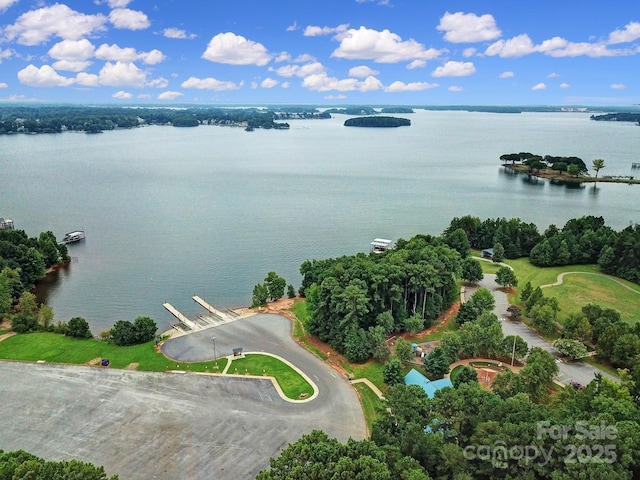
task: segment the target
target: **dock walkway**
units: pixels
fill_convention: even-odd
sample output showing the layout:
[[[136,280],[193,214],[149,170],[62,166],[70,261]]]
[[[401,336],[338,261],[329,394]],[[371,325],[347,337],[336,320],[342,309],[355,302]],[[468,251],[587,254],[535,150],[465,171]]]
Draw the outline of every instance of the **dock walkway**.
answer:
[[[183,324],[192,330],[198,330],[203,328],[195,322],[194,322],[181,313],[174,307],[170,303],[165,302],[162,306],[166,309],[173,315]]]
[[[233,316],[226,312],[221,311],[208,303],[200,297],[196,295],[192,297],[194,301],[199,304],[213,315],[218,318],[224,322],[232,321],[237,318],[237,315]]]

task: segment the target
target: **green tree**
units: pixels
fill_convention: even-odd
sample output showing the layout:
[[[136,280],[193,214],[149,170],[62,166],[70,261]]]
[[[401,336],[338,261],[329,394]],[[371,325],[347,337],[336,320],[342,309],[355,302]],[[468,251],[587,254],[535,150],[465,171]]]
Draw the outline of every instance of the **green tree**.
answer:
[[[73,317],[68,321],[67,326],[67,335],[77,338],[91,338],[92,334],[90,330],[88,322],[84,318],[80,317]]]
[[[296,292],[294,286],[291,284],[290,283],[287,287],[287,295],[289,299],[295,298],[296,296]]]
[[[466,233],[462,228],[459,228],[445,235],[444,240],[447,245],[451,248],[455,250],[460,254],[461,258],[466,258],[469,254],[470,247],[470,243]]]
[[[493,262],[498,263],[500,263],[504,261],[505,255],[505,249],[502,243],[497,242],[493,246],[493,253],[492,258]]]
[[[633,368],[638,362],[638,355],[640,355],[640,337],[634,333],[628,333],[621,336],[614,345],[611,357],[611,362],[615,365],[627,368]]]
[[[130,321],[118,320],[111,329],[111,334],[110,341],[116,345],[123,346],[135,345],[137,339],[135,330],[132,323]]]
[[[525,385],[522,377],[510,370],[505,370],[505,371],[496,375],[491,386],[493,392],[501,398],[506,399],[525,392]]]
[[[556,313],[550,305],[541,305],[539,304],[530,309],[529,316],[531,318],[532,324],[536,329],[544,333],[549,333],[553,331],[557,320]]]
[[[570,313],[564,324],[563,336],[566,338],[588,343],[593,339],[593,329],[587,317],[581,313]]]
[[[571,164],[566,167],[566,171],[572,176],[576,177],[580,174],[580,170],[579,166],[574,164]]]
[[[284,278],[280,277],[274,271],[270,271],[264,280],[264,284],[267,289],[269,298],[273,301],[277,300],[283,297],[286,285],[286,281]]]
[[[355,329],[354,327],[347,335],[345,339],[344,350],[345,356],[349,362],[358,363],[363,363],[367,361],[371,354],[371,349],[370,338],[365,330],[361,328]]]
[[[518,285],[518,281],[514,271],[511,268],[502,266],[496,273],[496,282],[500,285],[507,288],[516,286]]]
[[[384,383],[390,386],[404,383],[404,367],[402,361],[397,357],[391,357],[389,361],[383,365],[382,374]]]
[[[371,353],[376,360],[380,361],[384,361],[388,359],[390,355],[390,349],[386,341],[386,333],[383,326],[378,325],[368,329],[369,342]]]
[[[413,349],[410,343],[401,337],[399,337],[395,343],[395,347],[394,354],[400,361],[404,363],[408,363],[412,361],[414,357]]]
[[[419,313],[417,313],[406,319],[404,323],[406,331],[412,335],[417,333],[421,331],[424,327],[424,321]]]
[[[525,385],[525,390],[534,401],[541,401],[547,398],[554,379],[559,370],[554,357],[548,352],[538,347],[533,347],[530,352],[527,358],[525,367],[521,370],[520,375]]]
[[[53,310],[50,306],[46,305],[42,305],[39,309],[37,317],[38,319],[38,323],[41,327],[45,331],[49,330],[52,325],[54,314]]]
[[[251,308],[255,308],[264,306],[268,303],[269,295],[268,288],[263,284],[259,283],[254,286],[252,297],[252,301]]]
[[[478,381],[477,371],[473,368],[465,365],[463,365],[456,377],[451,380],[455,388],[459,388],[460,385],[464,383],[477,383]]]
[[[136,344],[145,343],[151,341],[154,337],[157,331],[157,327],[156,322],[152,319],[148,317],[141,317],[136,318],[133,323],[133,327],[135,332],[136,338]]]
[[[449,362],[447,356],[444,351],[440,346],[436,346],[424,359],[424,366],[426,371],[430,378],[437,379],[443,378],[449,371]]]
[[[118,480],[118,476],[107,477],[103,467],[98,467],[92,464],[76,460],[64,461],[57,462],[45,460],[22,450],[7,452],[0,451],[0,474],[2,479],[23,480],[56,480],[61,479],[104,480]]]
[[[529,347],[527,343],[523,338],[518,335],[510,335],[505,337],[502,341],[500,345],[500,353],[505,357],[512,358],[512,354],[515,360],[516,359],[524,358],[527,354],[529,350]]]
[[[481,314],[485,312],[492,311],[495,306],[495,299],[491,291],[485,287],[481,287],[472,295],[470,300],[478,309]]]
[[[470,283],[476,284],[482,280],[484,276],[481,265],[479,261],[472,257],[468,257],[463,260],[461,265],[462,275],[462,279]]]
[[[592,162],[592,167],[595,171],[596,173],[595,177],[597,180],[599,170],[600,170],[605,167],[605,161],[602,159],[594,159]]]

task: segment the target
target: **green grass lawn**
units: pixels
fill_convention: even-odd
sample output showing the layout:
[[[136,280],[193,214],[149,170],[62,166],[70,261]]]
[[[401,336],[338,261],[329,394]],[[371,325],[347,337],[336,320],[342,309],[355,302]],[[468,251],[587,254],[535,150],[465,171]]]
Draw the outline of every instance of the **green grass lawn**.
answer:
[[[249,354],[244,357],[233,361],[227,373],[240,374],[248,374],[260,376],[266,375],[275,377],[283,392],[288,398],[295,399],[300,399],[302,395],[311,396],[314,392],[312,386],[295,370],[277,358],[266,355],[254,354]]]
[[[352,385],[358,392],[369,432],[371,432],[372,426],[378,419],[383,408],[383,403],[371,389],[369,386],[364,383],[356,383]]]
[[[156,351],[154,342],[150,342],[140,345],[125,347],[121,347],[94,339],[76,339],[53,333],[45,332],[32,333],[15,335],[0,342],[0,358],[12,360],[33,361],[43,360],[47,362],[69,364],[86,364],[95,358],[108,358],[112,368],[124,368],[133,364],[138,364],[135,370],[154,371],[181,370],[216,373],[222,371],[228,361],[224,358],[214,361],[193,363],[177,362],[169,359],[162,354]]]
[[[367,378],[383,392],[386,387],[383,380],[382,372],[383,364],[375,360],[371,360],[366,363],[360,364],[342,363],[342,367],[355,378]]]
[[[323,360],[327,360],[328,357],[326,353],[321,351],[309,342],[307,338],[308,332],[308,323],[309,317],[306,300],[296,299],[293,304],[290,310],[296,316],[297,320],[294,322],[293,335],[295,339],[305,346],[306,349],[310,351]]]
[[[561,307],[559,319],[562,323],[570,313],[579,313],[583,305],[590,303],[597,304],[604,308],[611,308],[620,312],[622,320],[633,325],[640,320],[640,291],[637,293],[630,291],[608,278],[594,275],[581,275],[577,274],[564,276],[563,285],[542,289],[545,296],[557,298]]]
[[[456,377],[460,374],[464,367],[464,365],[459,365],[455,367],[454,368],[450,373],[450,380],[453,382]]]
[[[640,286],[624,280],[620,281],[636,290],[639,294],[632,292],[606,277],[597,275],[584,275],[577,274],[564,276],[562,285],[543,289],[544,295],[557,298],[561,309],[559,316],[561,322],[571,313],[579,312],[583,306],[589,303],[599,304],[602,308],[611,308],[619,311],[622,317],[626,322],[633,323],[640,322]],[[516,273],[520,289],[528,280],[535,287],[556,282],[559,274],[565,272],[575,272],[600,273],[597,265],[574,265],[542,268],[531,265],[526,257],[515,260],[508,260],[507,263],[513,267]],[[518,294],[509,299],[511,303],[520,303]]]

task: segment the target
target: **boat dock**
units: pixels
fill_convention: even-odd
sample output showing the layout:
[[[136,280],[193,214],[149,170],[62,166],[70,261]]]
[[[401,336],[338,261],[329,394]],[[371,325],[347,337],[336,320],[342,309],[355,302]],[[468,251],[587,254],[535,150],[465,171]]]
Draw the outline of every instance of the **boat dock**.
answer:
[[[232,316],[227,313],[217,309],[213,306],[208,303],[200,297],[196,295],[192,297],[195,302],[199,304],[208,311],[215,317],[224,322],[230,321],[236,318],[239,315]]]
[[[166,309],[175,317],[185,326],[192,330],[198,330],[202,328],[196,323],[189,319],[169,303],[165,302],[162,306]]]
[[[163,303],[163,307],[173,315],[178,320],[178,324],[171,324],[172,327],[179,331],[196,331],[217,326],[251,315],[255,313],[241,314],[228,308],[224,311],[216,308],[197,295],[192,297],[193,300],[208,311],[208,314],[198,315],[196,319],[191,319],[180,312],[168,302]]]

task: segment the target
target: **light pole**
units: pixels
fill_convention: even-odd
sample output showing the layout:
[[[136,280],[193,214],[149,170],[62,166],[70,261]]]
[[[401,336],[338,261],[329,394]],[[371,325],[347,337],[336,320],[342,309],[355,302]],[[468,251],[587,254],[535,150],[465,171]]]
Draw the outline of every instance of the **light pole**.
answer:
[[[217,359],[216,350],[216,346],[215,342],[216,338],[215,336],[212,336],[213,347],[214,353],[214,361],[218,360]]]

